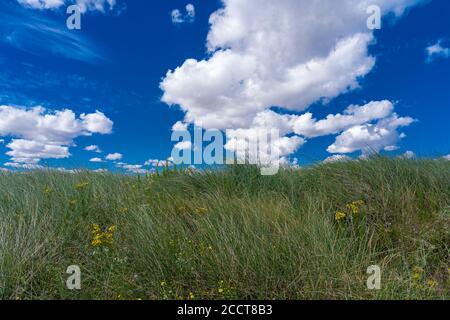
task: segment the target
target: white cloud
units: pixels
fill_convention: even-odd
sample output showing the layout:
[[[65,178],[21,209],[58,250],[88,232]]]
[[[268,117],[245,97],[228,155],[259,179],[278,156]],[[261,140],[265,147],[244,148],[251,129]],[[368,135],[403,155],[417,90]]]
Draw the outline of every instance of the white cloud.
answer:
[[[315,137],[338,133],[346,129],[375,120],[385,118],[393,113],[394,107],[390,101],[373,101],[363,106],[349,106],[344,112],[344,114],[328,115],[325,119],[318,121],[312,118],[312,113],[306,113],[294,120],[294,129],[295,133],[308,137]]]
[[[93,11],[106,12],[106,9],[113,10],[116,4],[116,0],[17,0],[20,4],[28,8],[36,9],[40,10],[51,9],[57,9],[63,6],[68,6],[72,4],[75,4],[79,6],[82,13],[89,11]]]
[[[104,162],[104,160],[98,157],[94,157],[96,158],[92,158],[88,161],[95,163],[100,163]]]
[[[172,131],[186,131],[188,128],[188,124],[184,123],[180,121],[179,121],[175,123],[172,128]]]
[[[164,160],[151,159],[145,162],[144,165],[147,166],[159,167],[172,166],[173,164],[173,163],[172,159],[168,158],[170,159]]]
[[[326,163],[330,163],[341,162],[350,161],[353,159],[345,155],[337,154],[338,155],[333,155],[327,158],[322,162]]]
[[[148,174],[154,172],[154,170],[152,169],[148,170],[143,168],[143,165],[136,165],[124,163],[120,162],[115,165],[119,168],[121,168],[129,172],[137,174]]]
[[[395,145],[390,145],[392,146],[387,146],[383,149],[388,152],[395,151],[399,149],[399,147]],[[402,135],[400,135],[400,138],[402,138]]]
[[[91,146],[87,146],[83,149],[86,151],[89,151],[97,153],[101,153],[102,152],[100,148],[98,147],[100,146],[94,145],[89,145]]]
[[[402,157],[406,159],[412,159],[416,157],[416,154],[412,151],[407,151],[400,157]]]
[[[5,166],[17,169],[24,169],[33,170],[40,169],[44,169],[44,167],[36,164],[29,164],[10,162],[8,162],[3,165]]]
[[[437,43],[426,48],[427,58],[427,63],[430,63],[437,58],[450,58],[450,48],[444,47],[443,46],[443,40],[439,40]]]
[[[12,137],[12,141],[5,146],[11,150],[7,152],[13,162],[20,163],[32,163],[36,164],[42,159],[48,159],[52,158],[59,159],[70,157],[69,147],[73,144],[73,140],[80,136],[90,136],[95,133],[106,134],[111,133],[113,122],[102,113],[98,111],[92,114],[81,114],[78,119],[73,111],[67,109],[56,111],[48,111],[42,107],[26,108],[7,106],[0,106],[0,136],[4,137],[8,136]]]
[[[113,154],[109,154],[104,158],[107,160],[112,161],[116,161],[122,159],[123,155],[119,153],[111,153]]]
[[[346,130],[338,136],[333,144],[326,150],[331,153],[352,153],[361,150],[365,153],[377,152],[382,149],[389,146],[394,146],[400,138],[397,129],[403,127],[408,126],[415,121],[413,118],[407,117],[399,117],[395,112],[392,116],[380,120],[374,124],[368,124],[358,125]]]
[[[178,9],[176,9],[172,10],[171,15],[172,23],[177,24],[179,24],[189,22],[193,22],[195,19],[195,8],[193,4],[187,4],[185,8],[186,12],[183,16],[182,12]]]
[[[172,22],[175,24],[183,23],[183,18],[181,13],[180,10],[176,9],[174,9],[171,13]]]
[[[194,19],[195,17],[196,11],[195,13],[195,8],[193,4],[187,4],[185,8],[186,10],[187,15],[190,19]]]
[[[64,0],[17,0],[21,5],[32,8],[37,9],[53,9],[58,8],[64,5]]]
[[[372,32],[366,26],[367,15],[366,10],[369,5],[376,4],[383,9],[383,14],[393,13],[400,16],[406,8],[420,2],[416,0],[350,0],[344,1],[326,0],[318,2],[307,0],[223,0],[224,8],[214,13],[210,18],[211,27],[207,39],[207,46],[211,55],[203,60],[188,59],[178,68],[168,71],[160,86],[163,91],[162,101],[170,105],[178,105],[185,113],[184,124],[194,123],[207,129],[235,129],[250,130],[264,126],[278,129],[285,135],[292,133],[306,137],[313,137],[329,134],[338,134],[344,131],[362,129],[373,131],[375,125],[370,122],[388,117],[393,111],[393,104],[388,101],[373,102],[363,107],[351,106],[342,114],[330,115],[327,119],[316,121],[309,112],[301,116],[277,114],[269,109],[275,105],[292,112],[302,112],[312,104],[319,101],[326,103],[341,94],[359,86],[359,79],[371,72],[376,60],[368,54],[368,46],[374,39]],[[377,148],[390,140],[392,146],[398,139],[395,129],[390,129],[389,138],[361,139],[361,143],[374,141]],[[290,137],[284,140],[289,146],[282,151],[294,151],[305,142],[302,137]],[[339,142],[329,148],[332,152],[342,149]],[[350,144],[346,149],[353,149],[357,144]]]

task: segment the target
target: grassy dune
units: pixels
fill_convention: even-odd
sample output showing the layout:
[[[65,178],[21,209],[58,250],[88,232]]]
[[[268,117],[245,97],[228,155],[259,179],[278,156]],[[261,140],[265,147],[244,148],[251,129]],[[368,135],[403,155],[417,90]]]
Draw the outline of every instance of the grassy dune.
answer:
[[[7,299],[353,299],[449,299],[450,191],[450,161],[392,159],[376,157],[365,161],[324,164],[301,170],[284,169],[277,176],[263,177],[255,166],[233,166],[221,171],[197,173],[193,172],[167,171],[159,175],[140,177],[84,172],[73,174],[50,171],[26,173],[0,173],[0,298]],[[69,265],[80,265],[82,273],[82,290],[71,291],[66,288],[66,270]],[[381,290],[368,291],[366,270],[369,265],[379,265],[382,271]]]

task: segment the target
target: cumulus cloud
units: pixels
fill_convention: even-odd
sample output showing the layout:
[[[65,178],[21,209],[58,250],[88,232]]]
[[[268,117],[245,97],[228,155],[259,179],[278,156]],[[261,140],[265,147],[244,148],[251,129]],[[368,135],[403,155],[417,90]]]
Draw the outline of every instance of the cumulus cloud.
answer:
[[[170,105],[178,105],[185,113],[184,124],[193,123],[206,129],[235,130],[251,130],[264,126],[278,129],[283,135],[296,134],[279,140],[283,152],[293,152],[305,142],[304,138],[340,133],[351,129],[370,132],[366,136],[373,136],[376,126],[369,122],[391,116],[393,107],[389,101],[374,102],[364,108],[352,105],[345,112],[317,121],[308,113],[300,116],[271,112],[272,107],[282,107],[289,112],[302,112],[315,102],[326,103],[340,94],[359,87],[359,80],[371,71],[376,59],[368,54],[368,46],[374,39],[372,32],[366,28],[367,7],[374,4],[380,6],[384,15],[391,13],[400,16],[406,8],[420,2],[416,0],[350,0],[342,1],[326,0],[318,2],[307,0],[223,0],[224,7],[210,16],[211,27],[207,37],[207,45],[210,55],[205,60],[188,59],[175,70],[169,70],[160,85],[163,92],[162,101]],[[390,139],[361,139],[360,143],[349,142],[348,133],[328,149],[334,152],[345,148],[338,142],[345,141],[350,144],[344,150],[349,150],[372,141],[377,143],[376,147],[387,144],[385,140],[390,140],[392,146],[397,140],[396,131],[389,126],[389,135],[383,131],[382,136],[387,135]]]
[[[185,8],[186,11],[184,15],[179,9],[174,9],[171,13],[172,22],[175,24],[179,24],[183,23],[192,22],[195,20],[195,14],[196,14],[194,5],[192,4],[187,4]]]
[[[113,154],[109,154],[104,158],[107,160],[112,161],[116,161],[122,159],[123,155],[119,153],[111,153]]]
[[[34,164],[22,163],[8,162],[3,165],[5,166],[17,169],[26,169],[31,170],[44,169],[44,167],[40,165]]]
[[[100,146],[94,145],[89,145],[91,146],[87,146],[83,149],[86,151],[94,152],[96,153],[100,153],[102,152],[100,148],[98,147]]]
[[[93,11],[106,12],[106,10],[113,10],[116,5],[116,0],[17,0],[20,4],[28,8],[36,9],[40,10],[51,9],[55,9],[73,4],[78,5],[82,13],[89,11]]]
[[[128,164],[126,163],[120,162],[116,164],[116,167],[121,168],[129,172],[137,174],[148,174],[154,172],[153,169],[148,170],[144,168],[143,169],[143,165]]]
[[[81,114],[78,119],[73,111],[67,109],[56,111],[49,111],[42,107],[26,108],[11,106],[0,106],[0,137],[4,137],[8,136],[13,139],[5,146],[11,150],[6,153],[11,157],[12,162],[19,163],[36,164],[43,159],[60,159],[70,157],[69,147],[73,144],[73,140],[80,136],[90,136],[95,133],[104,134],[109,134],[112,130],[113,122],[102,113],[98,111],[91,114]]]
[[[443,46],[443,40],[440,40],[436,43],[426,48],[427,58],[427,63],[431,63],[433,61],[438,58],[450,58],[450,48],[446,47]]]
[[[95,163],[100,163],[104,162],[104,160],[98,157],[94,157],[96,158],[92,158],[88,161]]]
[[[350,161],[353,159],[345,155],[337,154],[338,155],[334,155],[327,158],[322,162],[326,163],[330,163],[341,162]]]
[[[407,159],[414,159],[416,156],[416,154],[412,151],[407,151],[400,157]]]
[[[173,161],[170,157],[169,159],[165,160],[152,159],[148,160],[144,163],[145,166],[160,167],[171,166],[173,165]]]
[[[361,150],[365,153],[377,152],[386,147],[396,145],[398,141],[401,137],[396,129],[407,126],[414,122],[414,119],[407,117],[400,117],[395,113],[391,116],[381,120],[374,124],[368,124],[358,125],[346,130],[338,136],[333,144],[326,150],[331,153],[350,153]]]

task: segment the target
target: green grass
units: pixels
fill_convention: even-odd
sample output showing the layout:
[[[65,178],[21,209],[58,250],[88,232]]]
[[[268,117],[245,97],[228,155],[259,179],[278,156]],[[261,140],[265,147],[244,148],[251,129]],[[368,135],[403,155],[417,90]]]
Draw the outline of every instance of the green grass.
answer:
[[[301,170],[285,169],[275,176],[260,176],[258,168],[250,166],[233,166],[220,171],[198,173],[166,170],[164,174],[142,177],[84,172],[73,174],[51,171],[0,174],[0,298],[7,299],[324,299],[449,299],[450,191],[450,162],[437,160],[411,160],[376,157],[370,160],[324,164]],[[112,225],[117,226],[112,243],[93,246],[92,224],[106,228]],[[80,265],[82,272],[82,288],[79,292],[66,289],[66,270],[69,265]],[[366,269],[371,265],[379,265],[382,271],[381,290],[368,290]],[[364,200],[357,214],[352,214],[346,205],[357,200]],[[345,211],[346,219],[335,221],[336,211]]]

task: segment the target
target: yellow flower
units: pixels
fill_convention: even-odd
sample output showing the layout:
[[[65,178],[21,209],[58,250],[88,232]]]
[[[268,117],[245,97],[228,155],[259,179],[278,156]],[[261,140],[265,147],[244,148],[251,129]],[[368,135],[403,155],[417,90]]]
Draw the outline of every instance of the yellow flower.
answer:
[[[208,210],[205,208],[197,208],[196,211],[198,214],[203,214],[207,213]]]
[[[165,287],[166,283],[165,281],[162,281],[160,284],[161,287]]]
[[[91,243],[93,246],[100,246],[102,243],[103,242],[99,239],[93,239]]]
[[[344,212],[340,212],[340,211],[335,214],[335,219],[336,221],[340,221],[346,218],[346,214]]]
[[[359,213],[359,209],[358,206],[353,203],[350,203],[349,205],[348,203],[346,207],[354,214],[358,214]]]
[[[121,209],[121,212],[124,213],[128,213],[129,211],[129,209],[124,207],[124,208]]]
[[[81,190],[87,187],[90,184],[87,182],[81,182],[75,185],[75,189],[80,190]]]
[[[112,233],[116,231],[117,227],[116,225],[112,225],[108,228],[108,232]]]
[[[195,295],[191,292],[189,292],[189,299],[192,299],[190,300],[195,299]]]
[[[434,288],[438,285],[437,281],[436,281],[433,279],[429,279],[427,282],[428,287],[430,288]]]
[[[219,293],[223,293],[224,289],[223,288],[219,288],[218,291]]]
[[[46,194],[50,194],[53,190],[52,188],[48,187],[47,186],[44,190],[45,195]]]

